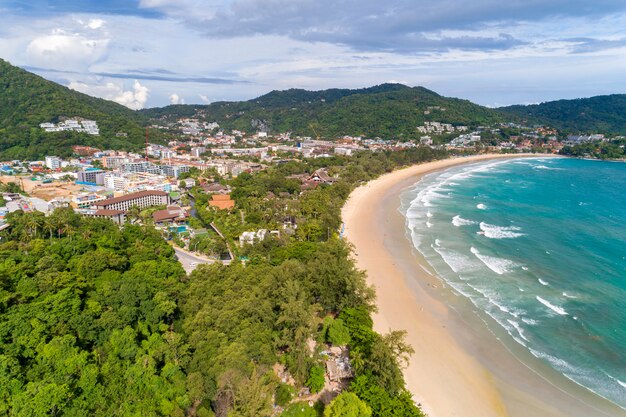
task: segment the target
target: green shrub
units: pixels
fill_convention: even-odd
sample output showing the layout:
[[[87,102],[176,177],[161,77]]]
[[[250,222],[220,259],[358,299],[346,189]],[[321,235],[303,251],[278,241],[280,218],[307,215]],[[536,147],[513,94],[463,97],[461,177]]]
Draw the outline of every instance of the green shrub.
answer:
[[[276,389],[275,394],[275,404],[283,407],[290,403],[293,397],[294,393],[294,389],[291,385],[280,383]]]
[[[312,391],[310,392],[316,393],[322,390],[325,384],[325,372],[323,367],[316,365],[310,368],[309,377],[305,383],[305,385]]]

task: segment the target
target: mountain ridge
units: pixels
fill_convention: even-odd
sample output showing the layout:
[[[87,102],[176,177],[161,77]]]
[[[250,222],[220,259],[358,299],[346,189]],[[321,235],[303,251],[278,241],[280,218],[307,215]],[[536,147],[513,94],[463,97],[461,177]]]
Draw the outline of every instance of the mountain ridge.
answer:
[[[72,145],[87,145],[111,149],[139,150],[144,143],[144,127],[159,119],[173,121],[182,117],[199,117],[206,121],[219,123],[222,128],[248,131],[267,130],[272,133],[287,132],[303,136],[334,138],[346,135],[373,137],[388,139],[418,139],[421,135],[416,128],[429,120],[472,127],[508,122],[552,126],[565,133],[597,133],[626,135],[626,94],[616,94],[569,100],[559,100],[530,105],[518,105],[495,108],[488,108],[460,98],[445,97],[424,87],[412,87],[401,84],[387,83],[365,88],[351,89],[336,88],[313,91],[302,89],[274,90],[247,101],[224,101],[203,105],[172,105],[134,111],[114,102],[86,95],[45,79],[0,59],[0,159],[17,159],[40,158],[47,154],[70,155]],[[73,132],[46,133],[39,127],[39,123],[55,121],[61,117],[80,117],[97,120],[102,135],[96,136]],[[149,135],[152,142],[163,142],[164,134],[156,130]],[[127,134],[118,136],[119,131]]]

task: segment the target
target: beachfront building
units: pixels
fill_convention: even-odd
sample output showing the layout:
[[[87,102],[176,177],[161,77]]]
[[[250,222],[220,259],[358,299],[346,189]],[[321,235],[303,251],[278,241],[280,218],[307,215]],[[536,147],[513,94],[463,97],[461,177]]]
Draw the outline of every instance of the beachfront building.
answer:
[[[170,198],[168,192],[153,190],[146,190],[102,201],[95,204],[95,209],[117,210],[128,211],[131,207],[136,206],[141,209],[153,206],[166,205],[170,204]]]

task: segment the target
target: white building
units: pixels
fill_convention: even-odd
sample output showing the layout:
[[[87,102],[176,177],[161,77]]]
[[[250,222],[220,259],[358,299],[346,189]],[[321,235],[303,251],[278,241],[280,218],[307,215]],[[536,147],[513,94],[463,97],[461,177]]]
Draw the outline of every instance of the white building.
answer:
[[[59,158],[55,156],[46,156],[45,159],[45,164],[47,168],[54,170],[58,169],[62,167],[62,160]]]
[[[129,185],[130,181],[124,176],[117,175],[112,173],[106,173],[104,181],[104,186],[108,189],[112,189],[116,191],[124,191]]]

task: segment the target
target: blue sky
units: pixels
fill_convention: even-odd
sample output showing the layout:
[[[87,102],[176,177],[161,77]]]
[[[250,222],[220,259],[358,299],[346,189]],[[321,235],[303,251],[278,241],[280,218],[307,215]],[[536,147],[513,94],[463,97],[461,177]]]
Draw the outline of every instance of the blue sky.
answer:
[[[444,95],[465,98],[484,105],[494,106],[626,92],[626,2],[609,0],[385,0],[0,0],[0,57],[54,81],[89,94],[110,99],[135,109],[177,103],[206,103],[221,100],[250,99],[275,89],[300,88],[312,89],[364,87],[387,82],[424,86]]]

